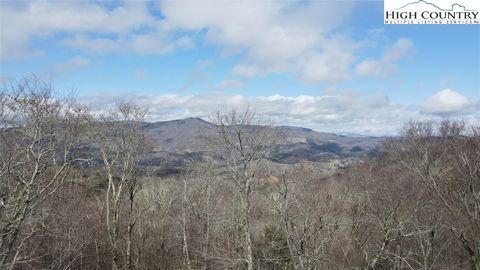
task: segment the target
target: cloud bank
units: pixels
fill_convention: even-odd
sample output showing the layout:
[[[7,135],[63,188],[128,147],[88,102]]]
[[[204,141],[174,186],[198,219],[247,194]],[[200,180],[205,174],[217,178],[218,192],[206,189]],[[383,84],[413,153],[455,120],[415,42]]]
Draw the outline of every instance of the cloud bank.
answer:
[[[294,1],[256,0],[180,1],[163,0],[158,2],[140,1],[104,2],[98,1],[9,1],[0,3],[2,34],[0,38],[2,62],[48,54],[39,43],[48,42],[89,55],[110,54],[151,56],[168,54],[176,50],[190,49],[205,43],[215,46],[222,56],[238,56],[238,60],[231,69],[231,75],[245,78],[263,76],[278,73],[292,73],[305,83],[335,83],[347,80],[355,73],[352,69],[357,59],[357,51],[362,45],[362,41],[355,40],[341,30],[355,6],[355,1]],[[364,61],[357,66],[356,73],[361,76],[381,74],[395,70],[396,63],[412,45],[411,41],[402,38],[389,49],[381,59]]]
[[[457,92],[450,89],[445,89],[440,91],[434,95],[428,98],[421,106],[424,112],[436,115],[445,116],[468,114],[472,113],[480,109],[478,105],[471,101],[465,96]]]
[[[455,111],[456,114],[449,114],[450,119],[456,116],[460,119],[470,122],[480,122],[480,110],[478,106],[474,111],[464,104],[461,98],[453,103],[452,107],[445,107],[441,97],[445,95],[453,95],[444,90],[427,99],[424,104],[408,106],[394,103],[387,96],[380,94],[368,96],[364,96],[357,92],[347,91],[334,95],[325,95],[313,96],[309,95],[289,96],[278,95],[249,97],[243,95],[219,93],[214,94],[192,95],[167,94],[159,95],[140,95],[129,97],[129,101],[149,107],[150,111],[149,121],[171,120],[189,117],[201,117],[205,118],[217,111],[243,110],[248,106],[255,110],[257,114],[270,119],[277,124],[307,127],[320,131],[337,132],[351,132],[374,135],[392,135],[397,133],[404,123],[412,119],[419,120],[442,120],[446,115],[438,113],[437,108],[446,108],[451,112]],[[95,111],[99,112],[108,108],[121,97],[105,95],[81,98],[81,102],[88,105]],[[431,111],[426,111],[427,107]]]
[[[376,60],[367,60],[363,61],[356,66],[356,74],[360,76],[375,76],[384,77],[394,72],[397,68],[397,62],[404,57],[410,53],[413,47],[413,43],[411,40],[404,38],[400,38],[389,48],[383,54],[380,59]]]

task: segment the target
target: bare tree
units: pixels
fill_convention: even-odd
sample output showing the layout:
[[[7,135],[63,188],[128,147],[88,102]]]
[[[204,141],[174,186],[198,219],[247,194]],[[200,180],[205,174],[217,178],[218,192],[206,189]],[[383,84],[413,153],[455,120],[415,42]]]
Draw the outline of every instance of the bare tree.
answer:
[[[297,164],[278,164],[268,159],[269,151],[274,151],[279,130],[261,121],[249,110],[242,112],[218,113],[212,117],[216,132],[210,132],[210,152],[187,164],[189,171],[167,176],[152,173],[159,169],[148,158],[164,157],[159,153],[152,153],[145,135],[147,109],[126,103],[120,103],[111,111],[100,116],[96,122],[87,110],[74,104],[73,99],[61,99],[54,96],[51,83],[31,77],[0,89],[0,269],[7,269],[186,269],[309,269],[383,269],[402,270],[465,269],[480,270],[480,128],[455,121],[437,123],[409,122],[401,137],[385,141],[377,157],[326,175],[317,162]]]
[[[318,173],[313,169],[302,164],[301,166],[296,166],[289,172],[285,170],[279,178],[278,176],[277,191],[270,194],[270,201],[282,225],[283,231],[286,237],[286,243],[292,263],[292,269],[316,269],[327,268],[328,262],[330,255],[328,251],[333,244],[334,237],[341,225],[341,210],[343,210],[343,205],[345,193],[341,189],[339,184],[329,180],[328,178]]]
[[[233,182],[239,195],[242,212],[240,226],[243,232],[244,246],[244,260],[246,264],[246,269],[250,270],[254,270],[254,265],[251,224],[252,186],[258,172],[260,163],[266,154],[268,143],[272,135],[267,125],[256,123],[255,115],[252,111],[248,110],[241,112],[233,111],[227,114],[218,113],[212,117],[213,122],[217,125],[217,134],[219,138],[214,144],[214,149],[222,174]]]
[[[469,127],[463,122],[444,121],[438,124],[421,122],[411,122],[407,124],[403,133],[405,139],[395,144],[393,148],[389,149],[397,158],[406,169],[414,173],[427,191],[435,198],[445,211],[449,212],[450,218],[444,224],[461,245],[469,258],[471,269],[480,270],[480,132],[478,127]]]
[[[12,268],[17,264],[28,262],[35,259],[33,254],[22,254],[27,241],[36,235],[46,215],[36,212],[42,204],[46,200],[56,193],[59,188],[78,166],[87,160],[79,155],[79,151],[84,143],[82,139],[90,122],[89,114],[83,109],[75,106],[70,102],[53,97],[53,88],[50,82],[43,81],[35,77],[30,77],[5,87],[0,96],[0,207],[0,268]]]
[[[412,195],[401,188],[401,178],[396,175],[392,178],[380,172],[381,164],[370,164],[359,167],[354,180],[357,186],[352,196],[354,196],[352,208],[352,236],[358,249],[363,253],[364,265],[362,269],[377,269],[379,265],[390,265],[394,269],[393,263],[397,254],[396,246],[401,244],[400,239],[410,236],[411,231],[408,231],[409,215],[404,215],[406,205],[409,201],[405,199]],[[385,172],[390,172],[392,168],[385,170]]]
[[[132,269],[132,236],[133,228],[136,223],[132,218],[135,196],[141,186],[138,180],[138,162],[144,148],[144,137],[142,131],[142,125],[147,113],[146,109],[127,103],[119,103],[115,110],[106,115],[101,115],[101,121],[98,125],[98,148],[100,152],[104,170],[105,176],[108,182],[105,196],[106,224],[112,251],[112,269],[119,269],[123,267],[127,269]],[[127,223],[127,236],[125,241],[124,264],[121,263],[121,231],[122,227],[125,222]],[[122,216],[123,205],[126,195],[129,202],[127,216]]]

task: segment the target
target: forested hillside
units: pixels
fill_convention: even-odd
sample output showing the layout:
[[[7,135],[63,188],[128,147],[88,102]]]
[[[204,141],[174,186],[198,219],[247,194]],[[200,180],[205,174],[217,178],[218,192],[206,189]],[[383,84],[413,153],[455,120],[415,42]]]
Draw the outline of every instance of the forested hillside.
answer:
[[[54,98],[51,84],[36,80],[24,80],[0,91],[0,269],[325,269],[465,269],[480,270],[480,127],[457,121],[431,122],[408,122],[398,138],[376,138],[346,137],[299,128],[275,126],[265,122],[249,109],[214,114],[206,121],[193,118],[168,122],[146,123],[149,109],[125,102],[101,113],[91,111],[72,99]]]

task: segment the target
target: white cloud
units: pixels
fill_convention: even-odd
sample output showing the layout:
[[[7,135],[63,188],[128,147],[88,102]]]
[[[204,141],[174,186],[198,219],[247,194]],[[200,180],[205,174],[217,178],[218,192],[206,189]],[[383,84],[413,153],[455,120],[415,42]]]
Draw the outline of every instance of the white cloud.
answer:
[[[265,76],[272,73],[277,73],[282,72],[282,69],[276,69],[272,67],[261,67],[256,65],[248,64],[238,64],[233,67],[232,72],[233,75],[242,77],[247,78],[258,76]]]
[[[75,49],[90,54],[115,54],[162,55],[178,49],[186,49],[195,47],[194,41],[202,38],[219,48],[222,55],[237,55],[239,60],[231,70],[233,75],[241,77],[265,76],[274,73],[291,73],[307,83],[333,83],[350,79],[357,49],[367,41],[355,41],[339,30],[355,6],[355,1],[296,1],[256,0],[180,1],[162,0],[158,4],[142,1],[126,1],[116,2],[113,7],[98,1],[36,1],[0,2],[1,10],[0,22],[2,34],[0,38],[2,61],[42,55],[41,48],[33,46],[33,41],[54,37],[56,44]],[[370,60],[360,63],[356,68],[356,73],[362,76],[387,74],[395,70],[397,61],[408,53],[413,43],[407,39],[400,39],[378,60]]]
[[[195,48],[194,40],[201,38],[218,47],[222,55],[238,55],[239,62],[232,68],[232,75],[243,77],[264,76],[274,73],[291,73],[307,83],[326,83],[339,82],[349,78],[356,51],[360,43],[338,32],[354,6],[356,1],[296,1],[256,0],[180,1],[163,0],[157,4],[141,1],[124,1],[115,3],[113,7],[97,1],[37,1],[1,2],[1,50],[2,60],[8,60],[41,55],[41,48],[33,47],[33,41],[53,37],[57,44],[78,50],[90,54],[119,54],[162,55],[178,49]],[[408,40],[399,40],[380,62],[365,63],[359,67],[360,73],[378,73],[380,69],[376,67],[384,62],[391,63],[395,62],[396,52],[401,52],[403,46],[408,46]],[[160,12],[161,16],[153,14]]]
[[[90,59],[80,56],[77,56],[58,64],[55,66],[55,70],[62,72],[64,72],[69,71],[74,69],[85,68],[89,66],[90,66]]]
[[[59,33],[65,34],[84,35],[91,33],[101,33],[120,36],[133,32],[143,27],[154,27],[155,20],[149,13],[148,6],[146,2],[127,1],[121,5],[110,9],[97,3],[86,1],[24,1],[6,2],[2,1],[0,21],[2,34],[0,40],[2,45],[1,54],[3,60],[15,59],[37,55],[41,52],[36,48],[31,48],[31,39],[47,37]],[[112,43],[122,39],[99,40],[85,37],[77,40],[77,45],[82,43],[91,51],[100,43],[104,43],[101,49],[105,49],[114,46]],[[92,40],[95,44],[85,44]]]
[[[457,92],[450,89],[445,89],[438,92],[429,98],[422,104],[422,108],[424,112],[437,115],[443,115],[447,116],[451,115],[471,113],[475,111],[475,104],[472,102],[465,96]]]
[[[84,34],[80,34],[63,40],[62,44],[85,52],[91,54],[122,54],[135,53],[141,55],[162,55],[170,52],[178,48],[190,48],[194,46],[189,37],[182,37],[175,39],[171,38],[169,35],[162,33],[153,33],[141,34],[133,34],[127,37],[122,36],[120,37],[114,38],[92,37]]]
[[[193,48],[193,43],[189,37],[182,37],[175,39],[170,38],[166,33],[157,32],[148,34],[136,35],[133,38],[132,50],[136,53],[143,55],[160,55],[165,54],[174,50],[178,48]]]
[[[245,84],[243,81],[234,79],[228,79],[230,80],[225,80],[221,81],[218,85],[218,89],[222,90],[234,88],[239,89],[237,88],[242,88],[246,85]]]
[[[83,34],[79,34],[72,37],[63,39],[61,42],[63,45],[83,51],[90,54],[97,54],[116,53],[121,54],[127,52],[127,47],[129,46],[128,41],[124,38],[113,39],[109,38],[102,38],[100,37],[96,38]]]
[[[359,76],[379,76],[381,77],[389,75],[394,72],[397,68],[397,62],[401,59],[405,57],[413,49],[413,43],[410,39],[402,38],[397,40],[395,44],[394,44],[384,52],[380,59],[376,60],[367,60],[363,61],[356,66],[356,74]]]
[[[251,96],[223,93],[198,94],[192,95],[171,94],[129,95],[129,100],[150,108],[150,116],[149,121],[160,121],[178,119],[189,117],[207,117],[218,111],[242,110],[249,106],[258,114],[271,120],[278,125],[287,125],[311,128],[318,131],[335,132],[350,132],[375,135],[390,135],[397,134],[406,122],[413,119],[419,121],[440,120],[446,117],[453,119],[459,119],[473,123],[480,121],[480,106],[469,109],[474,103],[467,100],[462,95],[451,90],[442,90],[423,104],[417,105],[404,105],[393,102],[384,94],[365,95],[355,91],[342,91],[336,90],[334,94],[286,96],[277,94],[268,96]],[[79,101],[89,105],[94,111],[103,111],[120,98],[114,95],[105,96],[85,97]],[[450,113],[464,111],[461,115],[454,115]]]
[[[274,95],[270,96],[250,97],[241,95],[220,93],[199,95],[181,95],[177,94],[149,95],[128,95],[130,100],[149,107],[151,114],[149,121],[169,120],[190,117],[206,117],[217,111],[228,111],[234,109],[241,110],[250,105],[258,114],[269,118],[278,124],[308,127],[321,131],[342,132],[353,132],[371,134],[392,134],[397,132],[403,124],[411,118],[420,119],[424,116],[408,107],[393,103],[384,95],[363,96],[355,92],[342,92],[335,95],[312,96],[308,95],[292,96]],[[91,106],[93,110],[103,110],[119,98],[115,96],[85,97],[81,101]]]
[[[300,76],[304,81],[312,83],[329,82],[331,83],[338,82],[348,79],[350,66],[354,59],[353,50],[354,50],[353,45],[342,39],[337,40],[331,40],[325,44],[324,43],[323,53],[313,53],[306,56],[299,64]]]
[[[339,81],[348,77],[349,67],[353,59],[354,42],[348,38],[330,37],[334,28],[341,25],[343,19],[353,6],[353,2],[315,1],[301,3],[293,1],[254,1],[250,0],[232,1],[221,0],[213,2],[205,1],[161,1],[162,13],[166,16],[163,24],[165,28],[170,30],[195,31],[205,30],[208,41],[219,46],[223,55],[240,54],[244,56],[243,60],[233,68],[232,74],[243,77],[262,76],[274,73],[292,72],[298,74],[302,80],[315,83]]]

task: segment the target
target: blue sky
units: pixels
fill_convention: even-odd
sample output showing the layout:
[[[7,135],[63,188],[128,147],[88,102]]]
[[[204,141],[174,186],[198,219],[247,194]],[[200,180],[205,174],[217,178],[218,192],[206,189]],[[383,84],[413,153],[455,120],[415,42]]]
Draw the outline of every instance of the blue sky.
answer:
[[[249,106],[280,124],[303,126],[323,131],[375,134],[393,134],[409,119],[430,120],[457,118],[478,123],[480,119],[480,25],[383,25],[383,1],[291,1],[255,0],[143,1],[7,1],[0,1],[1,80],[5,83],[33,74],[52,79],[59,95],[74,92],[78,99],[95,110],[103,110],[120,98],[151,107],[151,121],[190,117],[205,117],[217,110],[241,109]]]

